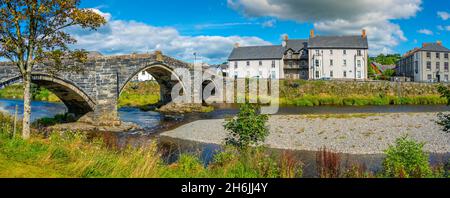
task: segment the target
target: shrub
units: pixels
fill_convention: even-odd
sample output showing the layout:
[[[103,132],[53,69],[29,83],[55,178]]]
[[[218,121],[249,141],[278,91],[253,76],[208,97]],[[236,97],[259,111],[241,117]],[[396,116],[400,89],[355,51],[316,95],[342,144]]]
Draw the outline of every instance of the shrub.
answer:
[[[395,146],[389,146],[391,147],[384,152],[387,156],[383,163],[384,170],[384,174],[386,177],[409,178],[419,178],[430,177],[432,173],[429,162],[429,157],[423,150],[424,143],[418,143],[405,137],[397,139]]]
[[[443,127],[443,131],[447,133],[450,133],[450,114],[439,113],[438,115],[438,119],[437,124],[441,125]]]
[[[316,163],[317,171],[319,175],[320,178],[336,178],[340,177],[341,173],[341,157],[339,153],[337,153],[330,151],[325,148],[323,148],[318,152],[316,154]]]
[[[268,116],[259,114],[256,106],[251,104],[246,103],[246,104],[241,105],[240,110],[236,118],[229,120],[223,127],[230,132],[226,140],[226,144],[236,146],[239,148],[246,148],[252,145],[256,145],[261,142],[264,142],[266,137],[269,135],[269,131],[265,123],[268,121]]]

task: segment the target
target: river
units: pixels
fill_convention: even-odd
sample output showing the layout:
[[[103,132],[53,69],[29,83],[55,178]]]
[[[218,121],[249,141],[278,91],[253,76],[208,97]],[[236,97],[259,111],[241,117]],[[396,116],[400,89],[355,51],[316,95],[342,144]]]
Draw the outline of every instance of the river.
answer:
[[[208,113],[199,113],[173,116],[171,115],[164,115],[157,112],[145,112],[135,108],[123,108],[119,109],[119,114],[122,121],[135,123],[143,128],[144,130],[122,133],[113,133],[103,136],[110,139],[109,142],[114,142],[115,146],[122,147],[129,145],[138,146],[143,146],[156,138],[164,151],[164,157],[167,162],[172,162],[176,160],[180,153],[190,153],[198,155],[206,165],[210,162],[214,153],[221,149],[220,145],[199,143],[190,141],[168,138],[160,138],[157,133],[172,129],[186,123],[201,119],[217,119],[235,115],[238,111],[237,105],[217,105],[215,111]],[[356,107],[352,106],[342,107],[331,106],[309,107],[302,107],[286,106],[280,107],[278,114],[284,115],[301,114],[337,114],[360,113],[390,113],[413,112],[435,112],[450,111],[450,107],[442,105],[399,105],[397,106],[368,106]],[[32,120],[47,117],[53,117],[59,114],[64,114],[67,110],[64,104],[60,103],[55,103],[32,101]],[[381,163],[384,157],[383,155],[343,155],[342,163],[355,163],[364,164],[369,171],[377,172],[381,167]],[[304,164],[304,177],[316,177],[315,156],[317,152],[305,151],[292,151]],[[18,115],[22,115],[23,109],[23,102],[19,100],[0,99],[0,111],[4,111],[13,115],[17,105],[18,109]],[[450,159],[450,153],[445,154],[431,154],[430,162],[435,165],[446,162]],[[283,150],[270,149],[272,153],[279,154]]]

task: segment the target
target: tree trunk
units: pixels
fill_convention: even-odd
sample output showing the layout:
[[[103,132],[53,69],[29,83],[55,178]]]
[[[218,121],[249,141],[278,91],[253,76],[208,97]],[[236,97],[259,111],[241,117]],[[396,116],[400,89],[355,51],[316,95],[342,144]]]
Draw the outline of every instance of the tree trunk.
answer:
[[[30,127],[31,107],[31,73],[27,73],[23,78],[24,92],[24,99],[23,97],[24,103],[24,107],[23,124],[23,128],[22,135],[23,139],[29,139],[30,137],[31,130]]]

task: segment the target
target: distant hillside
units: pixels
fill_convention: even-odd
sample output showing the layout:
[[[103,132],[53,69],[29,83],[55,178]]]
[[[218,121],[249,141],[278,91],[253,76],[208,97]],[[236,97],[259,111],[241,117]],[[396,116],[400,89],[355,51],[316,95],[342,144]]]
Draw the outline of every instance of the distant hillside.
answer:
[[[387,55],[381,54],[376,57],[371,57],[369,58],[369,62],[376,62],[385,65],[394,65],[401,59],[401,55],[399,54],[389,54]]]

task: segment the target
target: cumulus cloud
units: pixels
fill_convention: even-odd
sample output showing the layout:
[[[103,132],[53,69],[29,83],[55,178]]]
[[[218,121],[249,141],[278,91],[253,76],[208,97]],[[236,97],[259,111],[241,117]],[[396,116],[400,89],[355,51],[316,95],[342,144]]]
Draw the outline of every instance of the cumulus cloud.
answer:
[[[392,52],[394,47],[399,44],[399,42],[407,40],[399,25],[390,21],[397,19],[407,19],[416,15],[421,9],[422,0],[384,0],[380,1],[366,0],[352,0],[340,1],[318,0],[228,0],[228,6],[250,17],[259,17],[268,16],[282,19],[313,23],[319,34],[359,34],[362,29],[367,29],[370,43],[371,54]]]
[[[438,15],[442,20],[446,20],[450,19],[450,13],[442,11],[441,11],[437,13]]]
[[[417,31],[419,32],[417,33],[428,35],[433,35],[433,31],[432,31],[428,29],[422,29]]]
[[[193,53],[197,52],[197,58],[209,63],[220,63],[226,60],[235,43],[240,43],[241,46],[254,45],[269,45],[270,43],[257,37],[225,36],[189,36],[181,35],[179,31],[172,27],[158,27],[135,21],[116,20],[108,13],[104,13],[97,9],[93,9],[107,19],[108,23],[97,31],[89,31],[78,28],[67,29],[78,41],[74,48],[78,48],[85,49],[89,51],[98,51],[106,55],[130,54],[135,52],[140,53],[144,53],[151,52],[155,50],[162,50],[163,53],[186,61],[192,61],[194,58]]]

